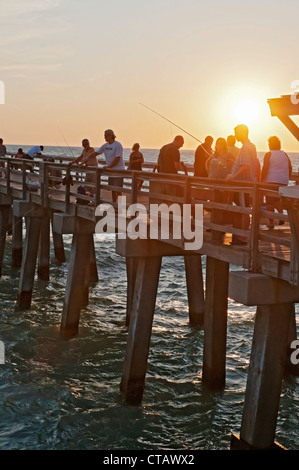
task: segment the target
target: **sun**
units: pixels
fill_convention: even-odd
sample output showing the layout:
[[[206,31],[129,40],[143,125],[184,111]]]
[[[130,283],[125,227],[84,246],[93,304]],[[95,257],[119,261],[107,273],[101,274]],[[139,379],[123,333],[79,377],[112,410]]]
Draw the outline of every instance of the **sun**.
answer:
[[[257,120],[259,116],[259,107],[257,102],[252,99],[243,99],[239,101],[238,101],[235,106],[233,112],[234,110],[234,116],[237,121],[246,124],[250,124]]]

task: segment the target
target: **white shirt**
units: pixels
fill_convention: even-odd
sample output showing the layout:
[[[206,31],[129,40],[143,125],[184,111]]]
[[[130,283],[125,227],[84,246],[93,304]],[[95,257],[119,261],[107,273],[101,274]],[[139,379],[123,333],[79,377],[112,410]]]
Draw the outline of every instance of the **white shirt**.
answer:
[[[124,170],[125,170],[125,167],[123,159],[123,148],[121,144],[117,141],[114,141],[112,144],[106,143],[101,146],[96,152],[100,154],[104,153],[107,165],[109,166],[113,161],[116,157],[120,157],[120,159],[118,163],[114,166],[113,165],[113,169]]]
[[[40,148],[40,146],[36,146],[32,147],[30,150],[29,149],[26,153],[33,158],[36,153],[37,153],[41,154],[42,152]]]
[[[274,183],[283,184],[287,185],[289,181],[289,167],[288,158],[286,154],[281,150],[271,150],[271,154],[269,162],[269,167],[267,175],[265,181]]]

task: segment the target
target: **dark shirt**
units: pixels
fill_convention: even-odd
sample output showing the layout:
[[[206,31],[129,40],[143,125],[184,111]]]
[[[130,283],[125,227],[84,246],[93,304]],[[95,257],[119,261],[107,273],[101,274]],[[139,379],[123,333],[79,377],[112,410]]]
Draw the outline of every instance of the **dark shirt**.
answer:
[[[212,149],[204,149],[206,148],[202,146],[204,145],[199,145],[201,146],[198,146],[195,153],[194,170],[194,176],[207,177],[208,175],[205,165],[207,160],[212,153]]]
[[[170,173],[174,174],[178,173],[178,172],[175,166],[175,162],[180,162],[180,154],[179,149],[172,143],[171,143],[164,145],[160,150],[160,151],[158,159],[158,172],[165,173]]]
[[[0,145],[0,155],[1,157],[5,157],[6,155],[6,149],[5,145],[1,144]]]
[[[131,153],[129,161],[129,168],[132,170],[142,170],[142,164],[144,160],[143,155],[142,153],[138,151],[135,151]]]

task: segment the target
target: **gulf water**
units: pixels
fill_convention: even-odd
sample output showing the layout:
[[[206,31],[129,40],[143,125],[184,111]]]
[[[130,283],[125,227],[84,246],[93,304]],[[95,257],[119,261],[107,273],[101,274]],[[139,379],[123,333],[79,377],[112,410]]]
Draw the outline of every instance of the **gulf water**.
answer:
[[[50,282],[35,281],[32,305],[30,311],[14,312],[18,288],[19,268],[11,268],[11,237],[7,237],[3,274],[0,284],[0,339],[5,344],[5,364],[0,366],[0,449],[55,450],[65,449],[146,450],[165,449],[204,450],[229,449],[231,432],[239,433],[240,429],[255,316],[255,307],[246,307],[229,300],[227,341],[226,384],[223,391],[211,394],[202,386],[203,329],[189,326],[187,296],[183,260],[178,257],[163,259],[152,333],[144,396],[142,406],[134,407],[125,404],[119,390],[127,337],[125,322],[126,306],[126,269],[124,259],[115,253],[114,235],[95,235],[99,282],[90,288],[90,303],[82,310],[78,337],[68,340],[61,339],[59,331],[68,264],[58,265],[51,246]],[[299,424],[299,378],[287,378],[283,384],[277,425],[276,440],[290,449],[299,450],[298,430]],[[69,148],[45,148],[45,153],[71,155]],[[158,150],[143,150],[146,161],[156,161]],[[194,152],[182,151],[182,160],[193,163]],[[71,236],[64,235],[67,260],[70,252]],[[290,155],[296,171],[299,163],[298,154]],[[73,155],[79,155],[81,148],[71,148]],[[15,151],[17,147],[10,146],[7,150]],[[203,270],[205,275],[205,257],[203,257]],[[129,149],[125,149],[125,159],[129,154]]]

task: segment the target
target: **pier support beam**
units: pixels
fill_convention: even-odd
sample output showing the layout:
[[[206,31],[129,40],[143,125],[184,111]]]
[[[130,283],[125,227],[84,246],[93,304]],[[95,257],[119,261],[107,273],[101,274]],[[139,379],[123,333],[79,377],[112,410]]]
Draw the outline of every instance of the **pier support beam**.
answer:
[[[62,264],[66,261],[65,252],[64,248],[63,235],[54,231],[53,212],[51,216],[52,235],[54,250],[55,257],[58,262]]]
[[[94,237],[92,233],[90,236],[90,256],[89,275],[89,283],[97,283],[99,280],[97,266],[96,253],[95,248]]]
[[[13,204],[13,215],[18,218],[25,217],[26,223],[26,234],[24,250],[24,255],[22,260],[21,271],[20,275],[18,296],[16,304],[16,310],[29,309],[31,304],[32,294],[37,258],[42,220],[46,217],[48,217],[48,210],[38,205],[26,200],[15,200]]]
[[[49,281],[50,265],[50,217],[43,217],[41,224],[41,228],[39,244],[38,261],[38,277],[40,280]]]
[[[6,237],[9,226],[9,219],[10,205],[0,205],[0,279],[2,275],[2,269],[4,253],[6,240]]]
[[[156,257],[138,258],[135,287],[129,328],[126,353],[124,366],[120,388],[124,395],[127,403],[134,404],[141,404],[144,389],[152,326],[162,257],[157,255]]]
[[[288,338],[288,349],[289,353],[286,358],[285,373],[299,376],[299,366],[291,363],[290,359],[292,351],[290,347],[292,341],[297,340],[295,303],[299,303],[299,291],[298,287],[280,279],[276,279],[260,273],[253,273],[245,271],[235,271],[230,273],[229,280],[229,297],[233,299],[237,302],[246,305],[272,305],[290,303],[292,310]]]
[[[24,256],[22,262],[19,286],[18,296],[16,304],[16,309],[18,310],[29,309],[31,304],[32,294],[36,265],[39,242],[41,225],[41,217],[28,217],[26,228],[26,234],[24,252]]]
[[[135,286],[136,274],[137,270],[138,258],[128,257],[126,259],[127,282],[127,294],[126,315],[126,323],[127,327],[129,325],[132,308],[133,299]]]
[[[86,279],[88,274],[90,250],[90,235],[86,234],[76,233],[73,236],[68,272],[64,303],[61,324],[61,332],[64,337],[72,337],[78,333],[78,329],[81,309],[83,305],[86,305]]]
[[[93,235],[95,228],[95,222],[83,219],[77,216],[59,213],[55,213],[53,217],[53,231],[59,234],[73,234],[71,252],[69,261],[67,281],[64,302],[61,324],[60,328],[62,336],[69,338],[75,336],[78,332],[81,308],[87,304],[89,291],[88,287],[89,283],[97,279],[97,272],[95,273],[96,264]]]
[[[264,305],[258,306],[256,316],[250,362],[248,374],[244,406],[240,435],[240,440],[234,435],[231,444],[232,449],[248,448],[253,449],[275,449],[275,431],[283,376],[285,368],[290,323],[293,312],[293,304],[289,303],[282,304]]]
[[[204,310],[205,306],[204,295],[203,281],[202,268],[201,255],[185,255],[184,257],[186,278],[187,292],[188,296],[189,316],[189,320],[191,325],[204,325]]]
[[[20,267],[22,263],[23,241],[23,219],[24,218],[20,217],[13,216],[12,231],[12,266],[16,267]]]
[[[225,384],[226,339],[227,335],[227,313],[228,291],[229,267],[229,263],[211,257],[207,257],[206,278],[206,294],[204,324],[204,339],[203,362],[203,383],[213,390],[221,389]]]

